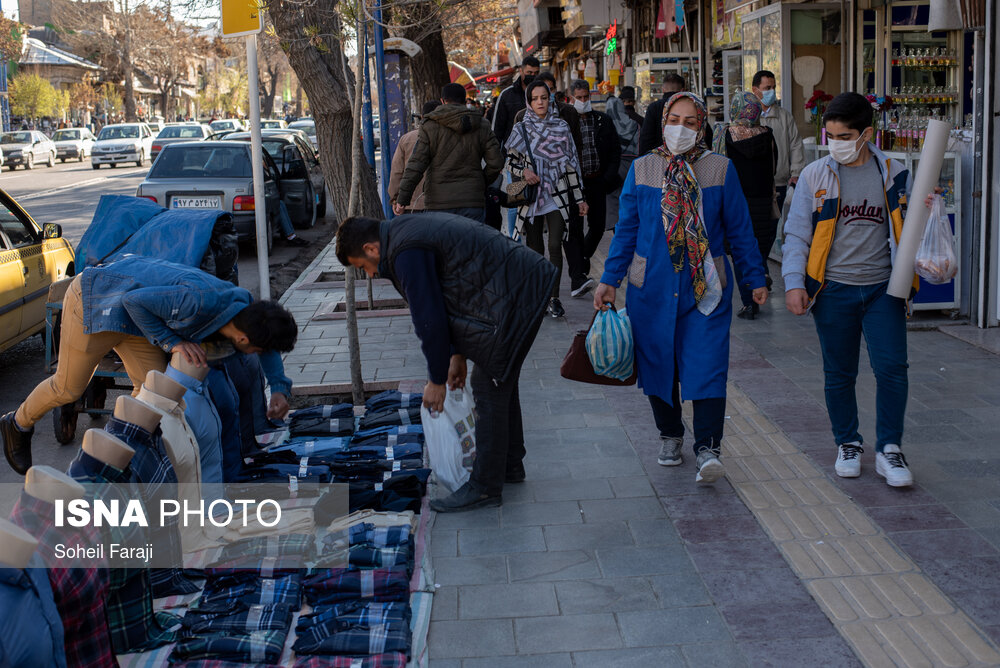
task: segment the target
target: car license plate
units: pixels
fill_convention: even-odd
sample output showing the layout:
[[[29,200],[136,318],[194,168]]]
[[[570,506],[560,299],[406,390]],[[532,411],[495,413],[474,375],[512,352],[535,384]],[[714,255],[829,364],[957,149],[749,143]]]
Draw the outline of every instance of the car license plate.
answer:
[[[216,209],[221,208],[221,199],[218,197],[175,197],[171,199],[171,208],[211,209]]]

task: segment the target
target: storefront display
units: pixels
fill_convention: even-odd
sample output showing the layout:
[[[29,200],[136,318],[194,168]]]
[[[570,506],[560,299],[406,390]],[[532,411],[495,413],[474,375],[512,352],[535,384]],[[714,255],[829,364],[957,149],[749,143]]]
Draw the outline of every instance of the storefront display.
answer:
[[[640,103],[647,104],[660,97],[660,91],[665,75],[669,73],[674,73],[684,78],[689,90],[701,90],[701,82],[699,72],[699,54],[692,52],[678,52],[676,53],[639,53],[634,56],[635,79],[637,88],[641,91]]]

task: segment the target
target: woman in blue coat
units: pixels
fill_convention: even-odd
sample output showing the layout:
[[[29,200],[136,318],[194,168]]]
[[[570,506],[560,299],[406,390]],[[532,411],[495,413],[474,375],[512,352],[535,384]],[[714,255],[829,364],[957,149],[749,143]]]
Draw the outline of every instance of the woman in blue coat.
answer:
[[[694,448],[698,467],[697,482],[712,483],[725,473],[719,458],[725,415],[733,277],[725,256],[725,242],[729,243],[733,257],[758,304],[766,302],[765,276],[747,205],[733,164],[725,157],[709,152],[705,143],[706,108],[700,98],[683,91],[669,98],[662,115],[664,145],[634,162],[622,190],[618,221],[601,282],[595,294],[595,308],[606,308],[614,302],[616,288],[628,274],[627,309],[633,327],[639,385],[648,396],[663,443],[658,460],[664,466],[680,465],[684,430],[681,418],[681,399],[693,401]]]

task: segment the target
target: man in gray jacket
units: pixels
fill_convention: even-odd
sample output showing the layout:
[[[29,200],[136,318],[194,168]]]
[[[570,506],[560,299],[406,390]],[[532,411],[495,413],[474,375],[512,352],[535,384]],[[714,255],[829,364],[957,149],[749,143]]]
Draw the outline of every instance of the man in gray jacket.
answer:
[[[776,77],[771,71],[761,70],[754,75],[752,82],[752,91],[761,100],[764,110],[761,120],[762,124],[772,130],[778,149],[778,158],[774,182],[777,195],[777,207],[781,211],[787,192],[788,185],[795,185],[805,164],[803,145],[792,113],[780,106],[776,97]]]

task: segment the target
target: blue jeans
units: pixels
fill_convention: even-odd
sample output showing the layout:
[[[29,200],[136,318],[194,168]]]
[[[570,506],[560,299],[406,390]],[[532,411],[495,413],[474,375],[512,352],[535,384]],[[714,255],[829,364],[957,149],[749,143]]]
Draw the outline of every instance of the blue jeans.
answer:
[[[279,200],[279,212],[278,221],[284,238],[290,238],[296,234],[286,206],[283,201]]]
[[[908,390],[905,301],[886,294],[888,282],[871,285],[855,286],[828,281],[818,295],[812,310],[823,356],[826,404],[837,444],[864,440],[860,436],[855,384],[858,373],[861,337],[863,333],[876,381],[876,451],[881,452],[886,443],[901,445]]]
[[[466,207],[464,208],[438,209],[432,211],[457,215],[465,217],[477,222],[486,223],[486,213],[484,207]]]

